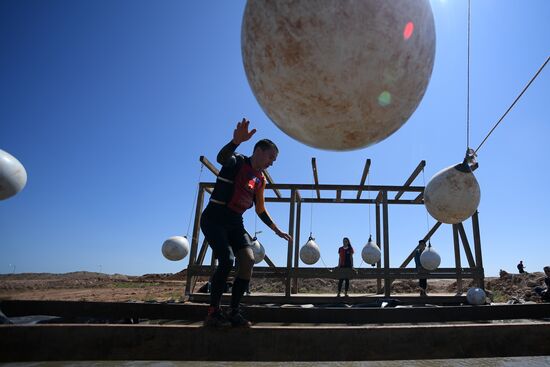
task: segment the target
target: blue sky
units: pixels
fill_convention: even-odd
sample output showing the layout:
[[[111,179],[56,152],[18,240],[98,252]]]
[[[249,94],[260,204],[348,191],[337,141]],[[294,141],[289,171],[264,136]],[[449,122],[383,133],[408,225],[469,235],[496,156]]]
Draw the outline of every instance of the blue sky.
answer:
[[[467,1],[432,0],[437,42],[434,70],[424,98],[407,123],[389,138],[371,147],[350,152],[323,151],[303,145],[282,133],[266,116],[252,94],[243,69],[240,44],[241,24],[245,1],[0,1],[0,147],[18,158],[28,170],[28,184],[16,197],[0,202],[0,272],[66,272],[83,270],[133,274],[177,272],[187,266],[188,258],[176,263],[163,258],[159,249],[167,236],[186,235],[200,171],[200,154],[214,161],[218,149],[230,139],[236,122],[246,116],[258,131],[253,140],[268,137],[277,143],[281,152],[270,172],[276,183],[312,183],[311,157],[317,157],[320,183],[358,184],[366,158],[372,159],[370,184],[402,185],[421,159],[426,159],[425,181],[441,169],[462,160],[466,146],[466,101]],[[528,271],[539,271],[549,263],[548,244],[550,217],[550,197],[545,190],[550,177],[546,166],[549,158],[550,72],[547,67],[479,152],[480,167],[475,173],[481,187],[480,220],[484,262],[487,275],[497,275],[500,268],[513,272],[518,261],[523,259]],[[475,148],[550,54],[550,1],[485,0],[473,1],[471,31],[471,144]],[[325,265],[334,267],[342,237],[349,236],[356,250],[355,264],[360,264],[360,250],[369,236],[369,210],[368,206],[321,204],[303,206],[301,242],[305,242],[311,228],[321,248]],[[397,267],[427,231],[425,208],[391,206],[390,211],[390,266]],[[258,221],[257,227],[268,254],[277,265],[286,264],[286,244]],[[442,266],[454,266],[451,226],[443,226],[431,241],[442,257]],[[281,228],[289,226],[287,204],[268,204],[268,209]],[[254,213],[246,212],[244,221],[251,232],[255,229]],[[238,147],[241,153],[251,154],[253,141]],[[213,181],[213,176],[205,167],[201,180]],[[465,224],[472,243],[469,219]],[[423,184],[421,175],[415,183]],[[374,209],[371,224],[374,232]]]

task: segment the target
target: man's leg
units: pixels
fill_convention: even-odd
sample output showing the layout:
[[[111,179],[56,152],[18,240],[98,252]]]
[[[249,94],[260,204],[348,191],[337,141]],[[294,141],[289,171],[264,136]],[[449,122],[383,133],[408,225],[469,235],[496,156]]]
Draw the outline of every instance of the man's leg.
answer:
[[[347,278],[343,281],[345,281],[345,296],[349,295],[348,294],[349,286],[350,283],[349,278]]]
[[[339,279],[338,284],[338,289],[337,296],[340,296],[343,282],[343,279]]]
[[[240,302],[244,293],[248,286],[251,277],[254,260],[252,249],[248,246],[236,251],[239,265],[232,289],[231,307],[227,315],[229,320],[233,326],[246,327],[250,327],[251,323],[242,316],[239,309]]]
[[[226,282],[233,265],[226,228],[210,219],[203,213],[201,220],[201,228],[212,250],[218,261],[218,265],[211,279],[210,300],[210,305],[207,317],[204,323],[207,326],[223,326],[229,324],[220,309],[221,298],[226,286]]]

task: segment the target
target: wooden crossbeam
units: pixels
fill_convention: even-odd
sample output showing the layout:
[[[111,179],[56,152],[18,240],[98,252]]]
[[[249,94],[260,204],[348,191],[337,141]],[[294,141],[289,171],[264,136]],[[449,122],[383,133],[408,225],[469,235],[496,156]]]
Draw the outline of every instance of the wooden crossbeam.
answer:
[[[418,165],[411,175],[407,180],[403,186],[406,187],[411,185],[414,180],[426,165],[426,161],[422,160]],[[396,194],[395,198],[396,200],[400,198],[404,193],[404,191],[400,191]]]
[[[318,187],[319,184],[318,177],[316,162],[316,158],[314,157],[313,156],[311,161],[313,174],[314,177],[315,187],[317,194],[317,198],[320,199],[320,191]]]
[[[218,176],[219,174],[219,170],[204,156],[200,156],[200,162],[204,164],[215,176]]]
[[[274,182],[272,178],[266,168],[265,170],[264,168],[263,173],[266,178],[268,183],[270,184],[274,184]],[[281,198],[282,196],[279,190],[275,188],[272,188],[273,191],[278,198]]]
[[[363,187],[370,169],[371,161],[370,159],[367,159],[365,163],[364,169],[363,172],[360,183],[361,188],[358,190],[357,195],[357,199],[360,199],[363,189]]]

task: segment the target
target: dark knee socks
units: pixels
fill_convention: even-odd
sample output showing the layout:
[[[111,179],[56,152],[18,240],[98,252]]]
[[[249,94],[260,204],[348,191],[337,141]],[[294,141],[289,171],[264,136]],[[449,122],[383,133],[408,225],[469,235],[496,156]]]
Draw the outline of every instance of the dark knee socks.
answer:
[[[227,278],[231,269],[231,266],[218,266],[212,278],[211,287],[211,295],[210,300],[211,298],[210,306],[218,308],[220,304],[222,295],[227,285]]]
[[[242,278],[237,277],[234,282],[233,285],[232,289],[231,308],[236,310],[239,306],[240,301],[243,295],[249,284],[250,280],[240,279]]]

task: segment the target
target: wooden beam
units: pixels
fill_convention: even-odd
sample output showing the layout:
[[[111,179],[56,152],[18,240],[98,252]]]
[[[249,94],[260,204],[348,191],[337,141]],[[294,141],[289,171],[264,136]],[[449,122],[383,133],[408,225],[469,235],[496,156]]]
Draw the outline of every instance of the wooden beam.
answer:
[[[359,185],[343,184],[284,184],[273,184],[269,186],[275,188],[282,190],[306,190],[306,191],[319,189],[321,191],[334,191],[339,189],[343,191],[356,191],[361,188]],[[414,192],[419,193],[424,191],[424,186],[407,186],[409,187],[394,185],[369,185],[368,188],[372,191],[386,191],[391,192],[395,191]],[[206,187],[215,187],[215,182],[201,182]]]
[[[472,224],[474,240],[474,248],[476,259],[476,267],[478,270],[478,277],[477,279],[478,287],[484,289],[484,276],[482,255],[481,248],[480,232],[479,227],[478,211],[476,211],[472,217]]]
[[[336,198],[323,198],[319,199],[315,198],[304,198],[300,201],[303,203],[320,203],[355,204],[375,204],[377,203],[376,199],[354,199],[356,198],[348,199],[342,199],[341,197],[338,201]],[[389,199],[388,204],[392,205],[396,204],[397,205],[405,204],[406,205],[422,205],[422,203],[418,203],[411,200],[405,200],[401,199],[397,200]],[[284,198],[266,197],[264,202],[290,203],[290,198]]]
[[[275,268],[276,266],[270,259],[267,255],[264,256],[264,261],[269,265],[267,266],[271,267]]]
[[[187,279],[185,291],[186,296],[193,292],[192,284],[194,286],[194,280],[192,276],[193,275],[191,270],[192,266],[196,264],[196,258],[198,246],[198,241],[200,233],[200,220],[203,206],[204,192],[204,187],[202,183],[199,186],[199,187],[195,213],[193,232],[191,243],[191,248],[190,252],[188,269],[187,274]]]
[[[391,283],[392,279],[390,279],[389,274],[390,263],[389,254],[389,218],[387,198],[387,193],[385,190],[383,193],[383,201],[382,205],[383,213],[383,237],[384,269],[384,293],[386,297],[389,297],[391,292]]]
[[[296,224],[295,222],[296,229],[294,243],[294,269],[299,269],[299,255],[300,237],[301,215],[301,203],[299,200],[296,205],[297,205],[296,212]],[[298,281],[298,277],[294,277],[292,287],[294,294],[298,293],[298,288],[299,286]]]
[[[291,293],[291,279],[290,272],[292,268],[293,245],[294,243],[294,225],[296,193],[296,190],[292,189],[291,192],[290,213],[289,216],[289,231],[288,233],[292,239],[288,241],[287,246],[287,269],[288,273],[286,277],[285,284],[285,296],[290,299]]]
[[[24,325],[8,325],[0,327],[0,362],[54,361],[202,361],[213,366],[212,361],[230,361],[234,365],[240,365],[239,361],[267,361],[280,363],[284,361],[320,364],[316,361],[355,361],[416,360],[464,358],[529,357],[520,359],[531,365],[533,356],[541,356],[534,361],[547,361],[544,356],[550,355],[550,337],[549,322],[463,323],[458,326],[454,323],[390,325],[362,325],[350,327],[345,320],[352,320],[348,315],[352,310],[345,310],[338,314],[342,324],[331,327],[311,324],[299,327],[280,325],[260,325],[245,329],[229,328],[219,331],[197,325],[134,325],[108,324],[82,325],[78,324]],[[398,312],[387,312],[376,320],[390,319]],[[337,310],[314,310],[329,316]],[[379,311],[404,311],[408,309],[380,309]],[[463,310],[453,310],[453,315],[463,315]],[[411,309],[411,314],[419,313],[418,309]],[[403,324],[408,319],[401,317]]]
[[[219,170],[204,156],[200,156],[200,162],[204,164],[215,176],[218,176],[219,174]]]
[[[360,199],[363,189],[363,187],[370,169],[371,161],[370,159],[367,159],[365,163],[365,164],[361,179],[360,184],[359,186],[362,187],[358,190],[356,199]]]
[[[265,176],[268,183],[270,184],[274,184],[274,182],[267,169],[264,169],[263,172],[264,176]],[[282,196],[279,190],[276,188],[270,187],[278,198],[281,198]]]
[[[316,162],[316,158],[314,157],[312,157],[311,164],[312,164],[312,168],[314,179],[315,185],[315,189],[317,193],[317,198],[319,199],[321,198],[320,195],[319,185],[317,169]]]
[[[423,202],[424,192],[420,192],[422,193],[419,193],[417,197],[414,200],[413,198],[413,202],[417,203],[421,203]]]
[[[407,180],[403,186],[407,187],[411,185],[411,184],[418,175],[426,165],[426,161],[422,160],[418,165],[411,175]],[[404,191],[400,191],[396,194],[395,198],[396,200],[400,198],[403,195]]]
[[[459,244],[458,233],[458,229],[456,224],[452,224],[454,251],[455,258],[456,278],[457,290],[457,294],[462,294],[462,276],[460,249]]]
[[[457,223],[459,233],[462,241],[465,253],[470,267],[475,267],[475,263],[469,243],[462,223]]]
[[[441,222],[437,222],[428,233],[424,236],[423,241],[427,242],[435,232],[441,225],[442,224]],[[400,268],[405,268],[415,256],[415,253],[419,246],[420,245],[417,245],[401,265]]]
[[[337,190],[336,193],[336,202],[341,202],[342,198],[341,200],[341,192],[342,192],[341,190]]]
[[[430,322],[435,323],[455,321],[488,320],[510,320],[531,319],[535,325],[535,319],[545,319],[550,313],[550,302],[540,304],[522,304],[510,305],[504,304],[477,306],[418,307],[412,308],[377,307],[331,308],[318,307],[306,308],[298,307],[292,308],[257,305],[249,306],[243,305],[243,311],[252,322],[276,322],[304,324],[308,323],[345,324],[382,324]],[[74,318],[92,318],[108,320],[133,318],[155,320],[155,319],[197,321],[203,320],[208,308],[208,304],[178,303],[106,302],[72,301],[11,300],[3,300],[0,306],[5,315],[11,318],[33,315],[50,315],[69,319]],[[350,297],[345,302],[350,302],[361,297]],[[376,302],[376,297],[366,297],[361,300],[370,299]],[[94,324],[80,325],[81,330]],[[19,327],[22,325],[4,325],[3,327]]]
[[[379,247],[380,249],[381,243],[381,232],[380,211],[380,206],[378,203],[375,205],[376,225],[376,243]],[[381,281],[381,277],[377,277],[377,293],[381,293],[382,291]],[[377,269],[380,270],[381,266],[381,260],[379,260],[376,265]]]

